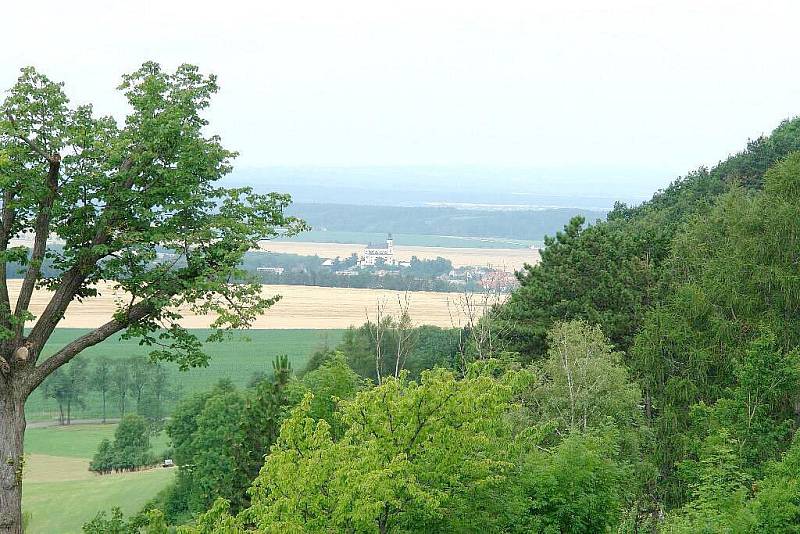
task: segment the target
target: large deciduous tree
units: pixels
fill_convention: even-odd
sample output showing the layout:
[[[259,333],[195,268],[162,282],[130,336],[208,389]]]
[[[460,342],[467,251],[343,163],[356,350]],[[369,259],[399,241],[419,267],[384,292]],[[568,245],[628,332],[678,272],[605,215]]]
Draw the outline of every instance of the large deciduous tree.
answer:
[[[0,358],[0,532],[21,532],[21,475],[25,400],[45,378],[87,348],[122,330],[153,347],[152,357],[177,362],[182,369],[206,363],[201,341],[180,326],[181,310],[215,314],[213,339],[220,339],[225,329],[246,327],[277,299],[262,295],[260,286],[248,280],[238,266],[244,253],[262,240],[283,231],[292,232],[302,229],[303,222],[283,215],[290,197],[278,194],[258,195],[248,188],[226,189],[216,182],[230,170],[234,153],[222,147],[219,137],[208,134],[202,113],[218,88],[215,76],[204,76],[195,66],[183,65],[168,73],[155,63],[147,63],[124,78],[119,88],[131,109],[123,121],[95,115],[90,105],[71,106],[62,86],[32,68],[25,68],[0,108]],[[99,290],[112,287],[124,295],[108,322],[57,349],[48,359],[38,357],[72,301],[98,295]],[[35,317],[30,306],[36,288],[51,290],[50,301]],[[22,264],[24,273],[20,285],[9,284],[7,264]],[[41,268],[46,259],[57,274],[46,277]],[[48,248],[48,242],[57,242],[62,246]]]

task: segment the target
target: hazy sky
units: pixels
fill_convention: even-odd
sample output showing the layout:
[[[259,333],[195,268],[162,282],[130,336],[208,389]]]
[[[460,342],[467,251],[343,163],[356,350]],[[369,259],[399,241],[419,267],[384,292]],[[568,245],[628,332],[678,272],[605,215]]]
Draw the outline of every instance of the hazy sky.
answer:
[[[120,114],[125,108],[114,88],[121,74],[152,58],[170,67],[188,61],[219,75],[222,90],[209,113],[214,128],[229,146],[241,152],[240,166],[463,165],[578,169],[590,179],[594,169],[619,169],[631,182],[638,179],[659,185],[691,168],[716,161],[743,146],[746,139],[771,130],[784,118],[800,113],[800,73],[796,33],[800,4],[797,0],[733,1],[678,0],[536,1],[405,0],[241,1],[76,1],[66,4],[62,1],[5,2],[3,46],[0,50],[0,87],[11,86],[21,65],[32,64],[65,83],[74,102],[94,102],[99,111]]]

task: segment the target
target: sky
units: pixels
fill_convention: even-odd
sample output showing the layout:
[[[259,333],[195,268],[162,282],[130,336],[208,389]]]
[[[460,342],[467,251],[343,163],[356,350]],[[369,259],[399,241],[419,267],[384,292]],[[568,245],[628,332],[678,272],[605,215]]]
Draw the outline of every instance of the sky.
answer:
[[[531,168],[530,180],[551,181],[548,187],[558,189],[559,176],[570,175],[570,187],[652,190],[695,167],[712,164],[743,147],[747,139],[771,131],[781,120],[800,113],[800,71],[797,67],[796,21],[800,19],[800,3],[795,0],[735,1],[688,0],[522,1],[423,0],[221,1],[192,0],[76,1],[68,3],[44,0],[3,5],[4,45],[0,50],[0,88],[12,86],[21,65],[34,65],[54,79],[63,80],[74,103],[92,102],[99,112],[123,116],[126,106],[114,89],[123,73],[152,58],[170,69],[186,61],[218,75],[221,89],[208,112],[212,130],[240,154],[238,167],[427,167],[513,169],[517,182]],[[471,179],[493,188],[493,178],[477,173]]]

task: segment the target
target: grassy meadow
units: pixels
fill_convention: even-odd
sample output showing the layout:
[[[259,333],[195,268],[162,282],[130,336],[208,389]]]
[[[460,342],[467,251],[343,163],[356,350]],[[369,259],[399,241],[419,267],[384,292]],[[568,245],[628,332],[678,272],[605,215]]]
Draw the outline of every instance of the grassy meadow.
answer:
[[[210,358],[208,367],[192,369],[182,372],[173,364],[165,363],[170,369],[181,396],[204,390],[223,378],[231,379],[236,385],[243,386],[258,372],[271,373],[273,357],[283,354],[288,355],[294,369],[301,370],[311,353],[324,345],[333,346],[341,339],[343,330],[306,330],[255,330],[235,334],[232,338],[219,343],[210,343],[205,346]],[[103,355],[113,359],[148,354],[148,347],[139,346],[137,340],[124,340],[118,335],[84,351],[81,355],[88,359],[91,371],[93,358]],[[40,389],[31,395],[26,404],[26,414],[28,421],[52,420],[58,417],[58,408],[55,400],[45,398]],[[98,393],[88,392],[83,407],[73,407],[72,419],[99,418],[102,414],[102,404]],[[51,338],[42,356],[46,356],[87,331],[79,329],[57,329]],[[113,399],[109,399],[107,406],[109,418],[118,416],[118,409]],[[208,331],[199,330],[198,335],[206,336]],[[135,405],[129,400],[129,410]]]
[[[26,451],[26,465],[24,470],[23,501],[23,510],[30,515],[29,533],[61,533],[68,534],[81,532],[82,525],[93,518],[98,511],[118,506],[126,513],[135,513],[169,483],[174,475],[174,470],[157,468],[131,473],[98,475],[88,471],[88,465],[100,441],[105,438],[113,439],[116,424],[101,425],[77,425],[66,427],[31,428],[26,431],[25,445]],[[157,455],[167,447],[167,438],[163,433],[151,439],[151,449]]]

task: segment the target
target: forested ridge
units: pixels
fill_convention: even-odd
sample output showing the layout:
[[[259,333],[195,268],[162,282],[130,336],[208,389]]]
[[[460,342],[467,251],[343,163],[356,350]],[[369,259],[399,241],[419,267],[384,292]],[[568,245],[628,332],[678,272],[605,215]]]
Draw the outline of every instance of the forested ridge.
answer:
[[[334,204],[296,203],[288,212],[301,217],[315,229],[379,233],[412,234],[520,239],[539,241],[544,234],[553,232],[573,216],[580,215],[592,221],[605,215],[608,210],[598,209],[568,208],[560,207],[501,209],[438,207],[380,206]]]

